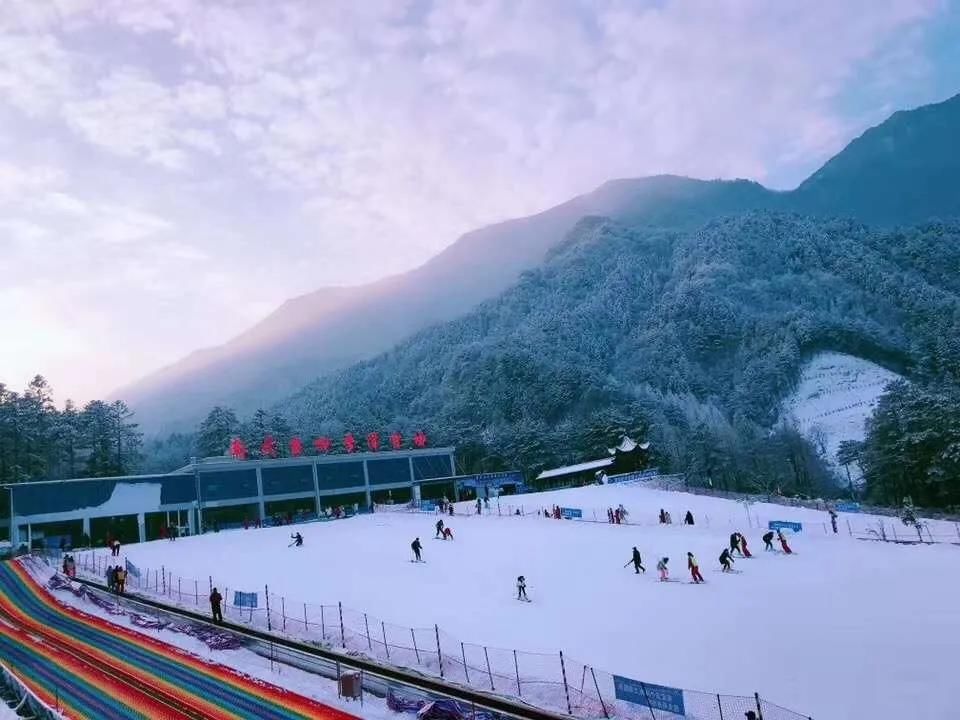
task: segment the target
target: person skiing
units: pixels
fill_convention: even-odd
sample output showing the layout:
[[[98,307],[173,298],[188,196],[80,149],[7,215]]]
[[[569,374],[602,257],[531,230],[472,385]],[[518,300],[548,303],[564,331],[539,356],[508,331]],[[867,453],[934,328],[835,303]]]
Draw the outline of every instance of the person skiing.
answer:
[[[621,502],[618,507],[618,508],[622,522],[625,523],[627,522],[627,518],[629,513]]]
[[[772,542],[774,535],[774,531],[769,531],[763,535],[762,538],[765,544],[764,551],[774,551],[774,546],[773,548]]]
[[[666,524],[672,524],[672,517],[669,511],[668,510],[665,514],[665,520]]]
[[[411,547],[414,553],[416,562],[422,562],[421,554],[422,546],[418,537],[417,536],[411,545]]]
[[[733,559],[730,552],[727,548],[724,548],[720,556],[719,557],[719,561],[722,567],[722,572],[731,572],[732,568]]]
[[[836,534],[838,533],[837,521],[838,517],[837,513],[832,507],[829,511],[833,533]]]
[[[297,547],[301,547],[303,544],[303,538],[301,533],[297,532],[290,537],[293,539],[293,546]]]
[[[481,511],[482,507],[480,498],[477,498],[476,503],[476,514],[481,515]]]
[[[121,547],[119,539],[114,539],[112,543],[112,552],[113,556],[119,557],[120,553],[120,549]]]
[[[699,570],[698,562],[692,552],[687,552],[688,562],[688,567],[691,573],[692,581],[696,584],[704,582],[704,580]]]
[[[452,540],[454,539],[452,531],[450,527],[445,527],[443,531],[443,538],[441,539],[448,540]]]
[[[517,593],[518,591],[517,600],[525,600],[529,601],[526,591],[526,584],[524,576],[520,575],[517,579]]]
[[[669,576],[668,565],[669,558],[663,557],[657,564],[657,568],[659,572],[659,578],[661,582],[665,582],[669,580]]]
[[[454,506],[452,502],[448,506],[448,513],[450,517],[453,517],[454,513]]]
[[[737,552],[744,556],[740,549],[740,540],[741,536],[739,532],[736,531],[730,535],[730,554],[732,555],[733,552]]]
[[[435,533],[435,538],[441,538],[444,534],[444,523],[442,519],[439,519],[435,525],[436,535]]]
[[[747,544],[747,540],[745,536],[741,535],[740,538],[740,545],[743,556],[747,558],[751,558],[752,554],[748,548]]]
[[[786,538],[783,534],[779,529],[777,532],[778,539],[780,543],[784,553],[789,555],[793,553],[787,542]]]
[[[222,597],[217,588],[215,586],[211,592],[209,598],[213,621],[216,623],[223,623],[223,618],[221,608]]]
[[[692,512],[688,510],[686,513],[684,520],[684,524],[692,526],[695,525],[694,518]]]
[[[612,524],[614,523],[614,519],[613,510],[612,508],[608,508],[607,511],[607,517],[608,523]]]
[[[642,564],[642,560],[641,555],[638,549],[634,546],[632,550],[632,555],[631,559],[628,563],[630,565],[631,561],[635,568],[635,574],[639,574],[641,571],[645,573],[645,569]]]
[[[665,510],[661,508],[659,512],[659,523],[662,524],[666,524],[667,522]]]

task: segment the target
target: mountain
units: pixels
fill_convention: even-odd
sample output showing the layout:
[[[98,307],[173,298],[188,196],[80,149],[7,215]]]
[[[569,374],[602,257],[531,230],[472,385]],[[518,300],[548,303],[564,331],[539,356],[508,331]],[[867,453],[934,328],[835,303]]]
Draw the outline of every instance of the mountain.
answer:
[[[773,478],[787,471],[785,460],[799,441],[784,429],[776,443],[769,440],[783,399],[796,384],[806,359],[825,349],[845,352],[907,375],[947,372],[960,379],[960,289],[955,278],[942,277],[940,266],[960,267],[960,222],[930,224],[883,233],[850,220],[819,219],[772,211],[759,211],[715,220],[696,230],[667,230],[594,217],[582,219],[539,269],[525,273],[514,287],[458,319],[422,331],[386,353],[320,379],[277,407],[305,434],[330,432],[332,417],[350,428],[429,428],[490,463],[531,467],[570,461],[600,450],[596,438],[633,425],[650,436],[661,459],[674,469]]]
[[[229,405],[244,414],[287,396],[324,373],[376,355],[424,327],[456,317],[512,285],[523,271],[539,266],[548,250],[585,215],[597,214],[658,224],[692,227],[715,215],[755,207],[772,207],[779,196],[751,181],[711,182],[671,176],[610,181],[593,192],[533,216],[503,222],[468,233],[424,265],[412,271],[363,286],[325,289],[290,300],[253,328],[220,347],[203,350],[115,393],[135,409],[142,426],[149,432],[194,426],[214,405]]]
[[[244,413],[284,398],[315,378],[378,354],[422,329],[454,319],[511,287],[524,272],[539,267],[549,252],[584,216],[602,216],[629,226],[690,231],[714,219],[755,210],[795,211],[814,216],[848,216],[876,225],[910,224],[934,216],[960,216],[960,157],[954,137],[960,96],[945,102],[897,114],[855,140],[794,191],[780,194],[751,181],[704,181],[672,176],[617,180],[537,215],[503,222],[465,234],[441,253],[416,270],[360,287],[324,289],[289,301],[253,328],[222,346],[198,352],[114,394],[128,401],[147,432],[191,427],[215,404],[229,405]]]

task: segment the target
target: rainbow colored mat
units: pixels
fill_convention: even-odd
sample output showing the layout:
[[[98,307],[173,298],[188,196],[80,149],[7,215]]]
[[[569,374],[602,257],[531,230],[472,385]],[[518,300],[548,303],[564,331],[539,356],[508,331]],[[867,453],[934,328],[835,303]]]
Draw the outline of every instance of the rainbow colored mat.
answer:
[[[18,562],[0,562],[0,612],[12,620],[15,627],[0,621],[0,657],[6,658],[9,666],[43,702],[62,709],[68,717],[93,720],[191,717],[215,719],[290,720],[309,718],[352,720],[353,716],[286,690],[243,675],[221,665],[211,663],[152,638],[59,604]],[[119,681],[116,676],[124,676],[177,700],[182,709],[176,710],[130,684]],[[45,643],[35,636],[49,638]]]

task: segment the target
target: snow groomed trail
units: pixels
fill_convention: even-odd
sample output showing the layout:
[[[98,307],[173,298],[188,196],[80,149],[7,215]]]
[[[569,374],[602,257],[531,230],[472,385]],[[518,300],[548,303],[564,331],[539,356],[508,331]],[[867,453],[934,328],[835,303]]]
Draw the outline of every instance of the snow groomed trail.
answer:
[[[93,720],[159,718],[299,720],[307,719],[352,720],[353,716],[278,687],[243,676],[223,666],[210,663],[148,637],[61,605],[16,562],[0,562],[0,655],[9,659],[23,681],[42,701],[65,710],[68,717]]]

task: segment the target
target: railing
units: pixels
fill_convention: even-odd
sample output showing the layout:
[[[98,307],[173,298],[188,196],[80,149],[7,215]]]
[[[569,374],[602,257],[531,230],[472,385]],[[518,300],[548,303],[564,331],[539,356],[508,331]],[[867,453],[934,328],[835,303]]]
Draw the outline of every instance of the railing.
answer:
[[[650,689],[645,705],[624,697],[614,675],[561,653],[547,654],[492,647],[463,641],[437,627],[415,628],[393,624],[372,615],[341,605],[307,603],[271,592],[267,586],[260,590],[233,587],[211,576],[203,580],[183,577],[165,568],[137,568],[137,574],[128,574],[126,590],[187,608],[206,609],[211,587],[222,588],[224,619],[292,639],[356,654],[397,666],[435,675],[445,680],[524,701],[536,707],[581,718],[617,717],[628,720],[677,718],[679,714],[666,709],[670,704],[657,700],[666,689],[681,697],[686,717],[712,720],[740,717],[749,709],[767,720],[801,720],[806,717],[772,704],[757,696],[730,696],[683,689],[672,689],[634,681],[634,687]],[[77,553],[76,566],[78,573],[102,583],[112,557],[92,552]],[[257,598],[244,607],[232,603],[231,588]]]
[[[61,712],[50,707],[43,702],[25,685],[23,681],[4,664],[0,661],[0,677],[3,685],[10,693],[19,696],[14,704],[7,703],[18,717],[22,715],[24,711],[29,711],[32,717],[38,720],[65,720],[65,716]]]

